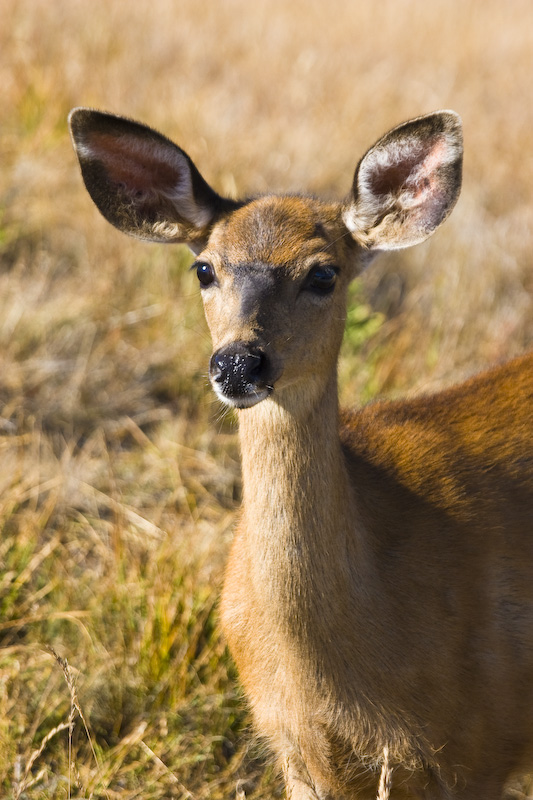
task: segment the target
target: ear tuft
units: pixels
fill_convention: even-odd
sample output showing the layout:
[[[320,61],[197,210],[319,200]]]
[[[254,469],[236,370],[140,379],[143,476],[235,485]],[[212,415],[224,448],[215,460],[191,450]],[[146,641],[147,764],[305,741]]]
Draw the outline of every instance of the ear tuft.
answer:
[[[366,153],[356,169],[351,200],[343,213],[343,220],[355,239],[367,249],[398,249],[418,243],[427,238],[446,218],[455,204],[460,191],[463,154],[461,120],[453,111],[440,111],[405,123],[386,134]]]

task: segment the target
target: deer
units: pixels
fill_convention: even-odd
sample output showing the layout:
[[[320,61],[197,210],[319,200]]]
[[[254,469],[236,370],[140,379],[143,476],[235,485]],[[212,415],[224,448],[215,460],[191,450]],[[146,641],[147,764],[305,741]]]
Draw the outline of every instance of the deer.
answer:
[[[189,156],[169,139],[142,123],[101,111],[77,107],[68,119],[85,186],[101,214],[120,231],[146,241],[187,244],[191,250],[213,348],[208,375],[216,396],[237,414],[242,465],[242,504],[225,572],[219,617],[258,733],[266,741],[283,773],[288,800],[375,799],[385,756],[391,776],[391,798],[498,800],[511,779],[526,774],[533,757],[533,354],[527,354],[437,392],[390,400],[379,399],[350,411],[338,408],[337,364],[347,310],[347,288],[378,253],[422,243],[446,220],[459,195],[462,176],[462,123],[455,111],[442,110],[412,119],[385,133],[358,162],[349,195],[339,203],[304,194],[268,194],[237,199],[221,196],[206,182]]]

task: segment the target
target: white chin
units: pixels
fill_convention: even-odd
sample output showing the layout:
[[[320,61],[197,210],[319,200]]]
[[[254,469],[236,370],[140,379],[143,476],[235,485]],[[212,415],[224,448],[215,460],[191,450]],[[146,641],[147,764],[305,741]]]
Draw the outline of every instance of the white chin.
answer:
[[[271,393],[270,389],[266,388],[251,392],[241,396],[235,397],[228,396],[215,384],[213,388],[219,400],[220,400],[226,405],[232,408],[243,409],[251,407],[266,399]]]

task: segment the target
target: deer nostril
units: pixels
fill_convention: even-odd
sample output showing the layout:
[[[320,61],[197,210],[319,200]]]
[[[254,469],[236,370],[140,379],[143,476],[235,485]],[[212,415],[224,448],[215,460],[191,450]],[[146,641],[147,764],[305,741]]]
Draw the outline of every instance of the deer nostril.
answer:
[[[227,355],[216,353],[211,358],[210,370],[211,376],[216,382],[223,382],[230,366],[230,357]]]
[[[267,359],[265,353],[258,351],[258,352],[249,354],[248,368],[248,372],[251,378],[255,380],[260,379],[262,374],[265,370]]]

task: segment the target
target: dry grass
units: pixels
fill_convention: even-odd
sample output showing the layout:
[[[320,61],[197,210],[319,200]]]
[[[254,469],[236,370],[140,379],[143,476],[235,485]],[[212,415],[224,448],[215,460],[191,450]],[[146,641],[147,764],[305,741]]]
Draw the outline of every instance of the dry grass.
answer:
[[[179,141],[220,191],[306,190],[341,196],[348,191],[357,158],[382,132],[403,119],[441,107],[456,108],[465,122],[466,151],[464,193],[450,221],[426,246],[379,261],[356,288],[341,365],[344,400],[436,386],[531,347],[533,339],[533,165],[531,81],[533,10],[528,0],[360,2],[157,0],[122,3],[118,0],[3,0],[0,33],[0,436],[0,794],[15,798],[217,798],[232,795],[241,779],[248,797],[266,797],[279,790],[276,775],[262,764],[250,737],[232,666],[216,628],[216,600],[240,486],[237,446],[231,419],[221,418],[206,386],[205,373],[210,346],[186,252],[127,241],[101,220],[84,192],[67,136],[66,115],[74,105],[90,105],[143,119]]]

